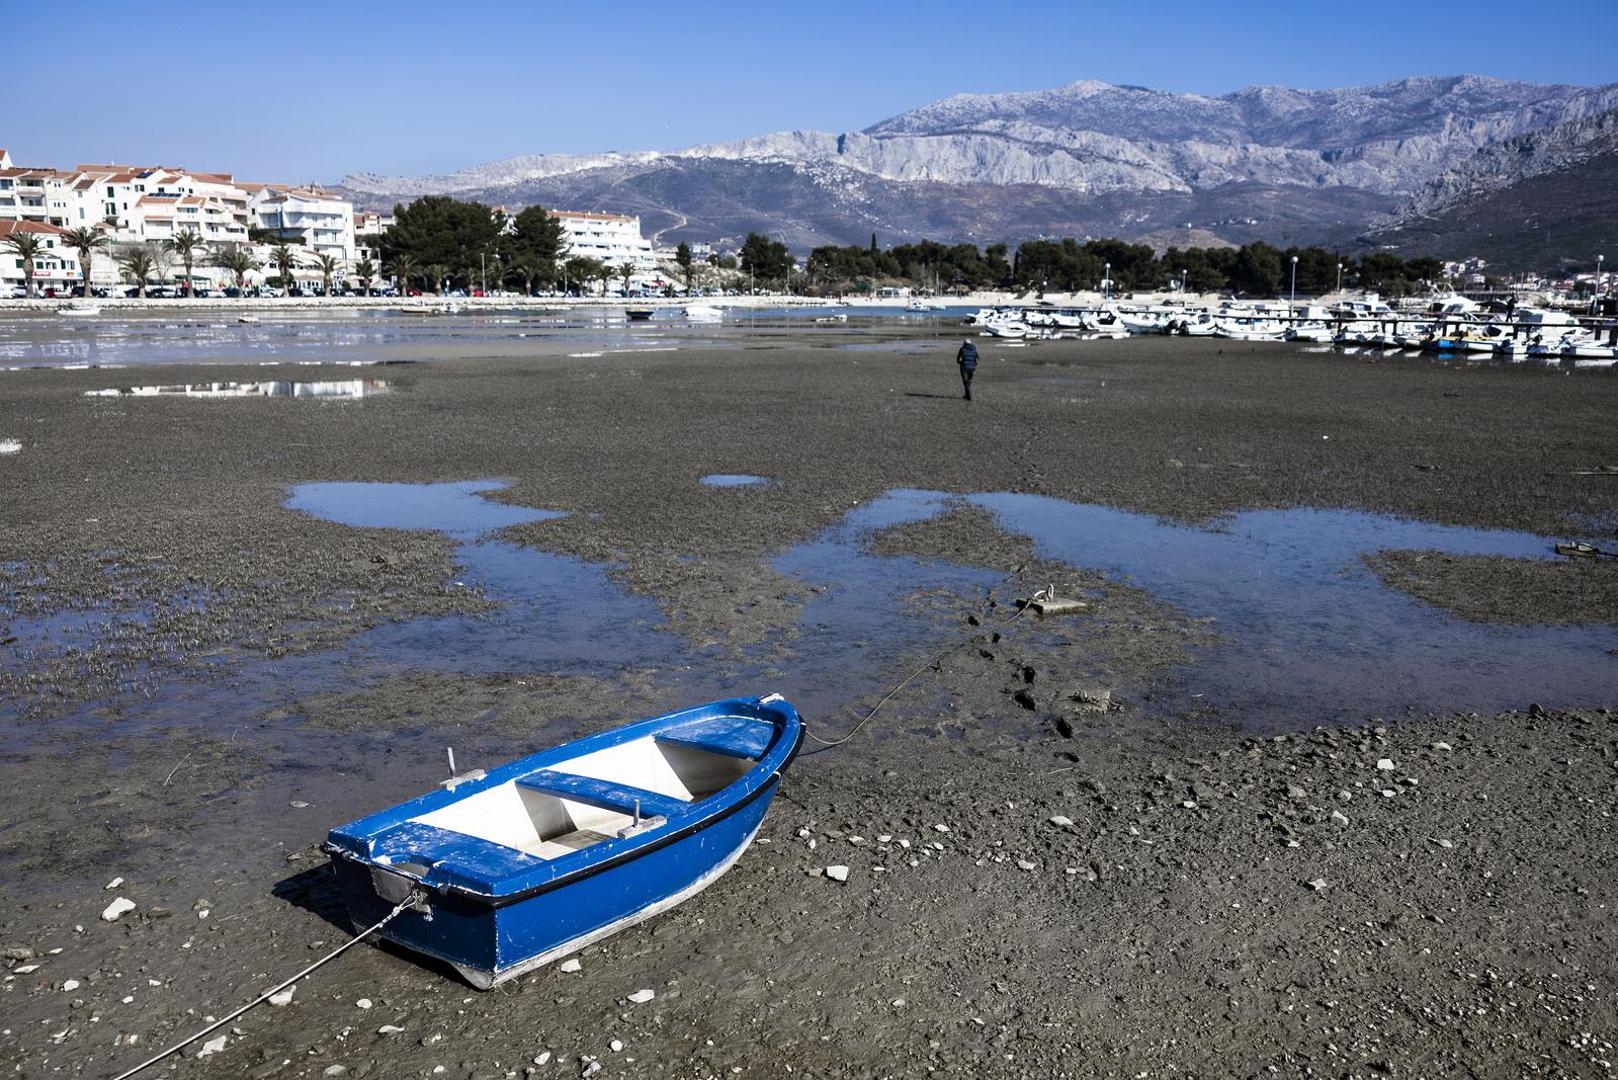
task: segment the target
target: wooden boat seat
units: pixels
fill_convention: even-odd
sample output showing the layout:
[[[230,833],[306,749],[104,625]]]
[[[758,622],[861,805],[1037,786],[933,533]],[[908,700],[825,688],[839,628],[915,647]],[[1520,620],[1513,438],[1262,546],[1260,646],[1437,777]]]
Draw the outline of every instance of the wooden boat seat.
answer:
[[[420,875],[436,882],[486,890],[495,883],[516,874],[543,866],[545,859],[520,850],[477,837],[413,821],[405,821],[375,836],[369,843],[370,855],[374,857],[386,856],[392,864],[412,864],[429,869]]]
[[[716,716],[692,721],[665,730],[656,734],[657,741],[685,746],[731,757],[757,760],[767,752],[776,731],[773,724],[743,716]]]
[[[683,800],[639,787],[547,769],[542,769],[518,778],[514,781],[518,786],[549,795],[627,814],[632,813],[638,800],[642,818],[660,816],[671,819],[687,812],[691,805]]]

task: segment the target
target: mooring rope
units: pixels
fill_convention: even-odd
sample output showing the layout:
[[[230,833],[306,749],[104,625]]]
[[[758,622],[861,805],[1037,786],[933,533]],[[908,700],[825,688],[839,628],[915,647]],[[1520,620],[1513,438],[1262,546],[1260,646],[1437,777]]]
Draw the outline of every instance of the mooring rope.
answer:
[[[114,1080],[126,1080],[218,1029],[287,988],[292,986],[370,935],[380,930],[404,911],[418,905],[424,897],[418,892],[413,892],[380,921],[355,936],[288,979],[267,991],[252,1001],[117,1076]]]
[[[838,747],[852,740],[867,723],[895,696],[916,678],[939,663],[952,653],[1008,626],[1025,614],[1037,602],[1048,599],[1054,588],[1036,590],[1010,617],[985,627],[974,634],[952,644],[929,659],[886,693],[847,734],[836,740],[826,740],[816,735],[805,725],[804,735],[820,745],[820,749],[807,752],[803,756],[808,756]]]

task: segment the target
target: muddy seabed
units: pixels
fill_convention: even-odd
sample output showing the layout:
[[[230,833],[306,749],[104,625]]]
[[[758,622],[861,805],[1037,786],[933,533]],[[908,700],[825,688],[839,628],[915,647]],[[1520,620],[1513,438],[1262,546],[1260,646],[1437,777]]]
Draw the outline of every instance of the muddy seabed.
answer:
[[[915,682],[851,746],[799,758],[751,851],[719,884],[675,911],[582,952],[576,974],[549,967],[483,995],[394,951],[362,947],[230,1028],[225,1048],[154,1069],[174,1076],[1553,1076],[1613,1074],[1618,747],[1613,566],[1544,560],[1556,537],[1617,546],[1618,477],[1591,469],[1617,459],[1618,378],[1525,368],[1463,367],[1197,340],[986,345],[971,404],[959,400],[949,345],[776,335],[759,346],[589,356],[439,344],[386,371],[387,393],[353,398],[84,395],[122,385],[315,378],[263,365],[0,372],[0,505],[0,777],[9,795],[0,823],[0,1057],[17,1076],[111,1076],[340,943],[349,932],[316,846],[330,827],[423,790],[439,779],[444,745],[465,765],[493,764],[557,740],[724,693],[788,692],[820,734],[841,732],[890,685],[954,640],[972,639]],[[463,495],[517,511],[487,529],[344,524],[286,507],[296,484],[504,482]],[[1390,537],[1315,568],[1315,541],[1263,530],[1311,508]],[[1076,617],[1007,622],[1013,598],[1054,580],[1090,605]],[[1302,583],[1320,592],[1323,613],[1258,603]],[[1085,520],[1014,517],[1058,502],[1089,506]],[[137,905],[114,923],[99,916],[116,895]]]

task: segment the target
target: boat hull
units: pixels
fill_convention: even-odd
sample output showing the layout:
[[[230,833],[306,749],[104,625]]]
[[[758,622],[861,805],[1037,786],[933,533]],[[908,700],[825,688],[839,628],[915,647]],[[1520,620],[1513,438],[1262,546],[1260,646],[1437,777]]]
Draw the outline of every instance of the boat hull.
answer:
[[[742,855],[761,826],[779,783],[778,778],[740,810],[632,860],[540,893],[505,903],[491,903],[485,898],[436,893],[428,896],[425,911],[405,910],[379,934],[394,944],[450,963],[472,986],[484,990],[561,958],[678,905],[719,879]],[[354,927],[360,929],[380,921],[410,891],[411,879],[346,859],[333,859],[341,892]]]

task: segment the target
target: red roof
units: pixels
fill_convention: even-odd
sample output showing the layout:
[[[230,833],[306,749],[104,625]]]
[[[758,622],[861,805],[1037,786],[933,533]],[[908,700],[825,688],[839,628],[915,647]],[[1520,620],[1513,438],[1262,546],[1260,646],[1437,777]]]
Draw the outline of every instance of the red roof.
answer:
[[[7,220],[0,220],[0,237],[22,232],[53,235],[66,235],[69,230],[57,226],[35,222]]]

